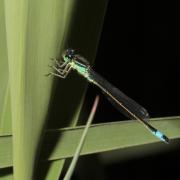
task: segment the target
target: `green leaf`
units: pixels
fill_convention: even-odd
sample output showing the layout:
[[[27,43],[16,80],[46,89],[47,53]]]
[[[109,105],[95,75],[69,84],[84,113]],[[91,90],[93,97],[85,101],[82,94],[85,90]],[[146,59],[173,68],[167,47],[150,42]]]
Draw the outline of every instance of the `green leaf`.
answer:
[[[7,52],[6,33],[5,23],[4,6],[4,1],[0,1],[0,135],[7,134],[11,133],[11,115],[10,98],[10,94],[9,89],[10,91],[9,84],[9,76],[8,63]]]
[[[124,121],[112,123],[97,124],[90,127],[87,137],[86,141],[82,150],[81,155],[103,152],[113,150],[139,146],[140,145],[145,145],[155,143],[158,148],[158,143],[163,145],[162,151],[165,147],[169,148],[173,145],[172,140],[180,137],[180,117],[169,117],[165,118],[152,119],[151,124],[166,134],[171,140],[169,145],[165,144],[161,142],[156,138],[145,128],[139,122],[135,121]],[[74,153],[85,126],[79,126],[81,127],[58,129],[60,130],[47,130],[46,132],[44,146],[43,144],[42,160],[50,160],[64,159],[72,157]],[[0,149],[0,167],[7,167],[12,166],[12,153],[10,148],[10,144],[12,144],[12,140],[10,136],[8,137],[0,137],[0,147],[4,147],[4,149]],[[50,150],[57,136],[59,139],[53,152],[49,155]]]
[[[11,96],[12,118],[13,140],[13,146],[14,178],[16,180],[29,180],[33,179],[34,170],[36,166],[41,139],[46,122],[45,122],[47,113],[53,79],[45,76],[49,71],[48,66],[51,57],[58,57],[60,51],[63,47],[70,21],[70,15],[72,11],[73,1],[61,1],[53,0],[51,1],[47,0],[43,1],[31,0],[33,1],[25,0],[15,0],[13,1],[5,1],[5,11],[6,27],[7,47],[9,68],[10,86],[11,87],[10,92]]]

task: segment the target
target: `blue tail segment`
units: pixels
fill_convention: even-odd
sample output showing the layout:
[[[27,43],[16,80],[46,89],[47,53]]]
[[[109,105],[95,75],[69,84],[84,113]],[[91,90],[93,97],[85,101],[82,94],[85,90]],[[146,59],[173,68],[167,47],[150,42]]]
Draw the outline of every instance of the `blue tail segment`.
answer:
[[[143,122],[145,126],[150,130],[153,135],[154,135],[162,141],[166,143],[169,143],[169,138],[158,130],[145,121],[143,120],[141,120],[142,124]]]
[[[155,131],[151,131],[153,135],[154,135],[158,138],[166,143],[169,143],[169,138],[165,135],[160,132],[161,131],[156,130]]]

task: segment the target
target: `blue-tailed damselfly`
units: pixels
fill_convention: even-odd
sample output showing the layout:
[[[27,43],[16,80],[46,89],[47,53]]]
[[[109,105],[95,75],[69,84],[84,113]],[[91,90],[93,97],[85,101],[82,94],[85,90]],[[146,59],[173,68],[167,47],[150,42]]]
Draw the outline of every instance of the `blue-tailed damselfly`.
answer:
[[[94,84],[100,88],[112,103],[116,105],[121,112],[126,116],[132,119],[136,119],[145,125],[146,128],[150,130],[151,133],[161,140],[167,143],[169,142],[169,141],[168,137],[155,128],[147,122],[149,119],[149,115],[146,109],[127,96],[122,92],[111,84],[105,79],[97,73],[92,69],[89,63],[85,58],[80,55],[75,53],[76,52],[72,49],[69,49],[65,50],[62,56],[62,61],[58,61],[57,59],[53,59],[55,60],[55,65],[51,66],[55,71],[56,72],[50,72],[49,75],[53,75],[62,78],[66,78],[66,77],[72,69],[76,70],[79,74],[86,78],[89,82]]]

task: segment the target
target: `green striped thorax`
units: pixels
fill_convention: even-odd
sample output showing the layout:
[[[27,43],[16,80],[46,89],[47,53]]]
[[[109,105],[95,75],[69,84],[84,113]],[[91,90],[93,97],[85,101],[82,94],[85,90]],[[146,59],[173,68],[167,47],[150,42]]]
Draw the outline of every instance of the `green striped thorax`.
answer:
[[[74,69],[81,75],[88,79],[89,80],[90,80],[89,77],[89,73],[90,65],[88,61],[83,57],[81,55],[75,54],[75,51],[74,50],[69,48],[70,49],[65,50],[62,56],[65,63],[66,62],[68,64]]]

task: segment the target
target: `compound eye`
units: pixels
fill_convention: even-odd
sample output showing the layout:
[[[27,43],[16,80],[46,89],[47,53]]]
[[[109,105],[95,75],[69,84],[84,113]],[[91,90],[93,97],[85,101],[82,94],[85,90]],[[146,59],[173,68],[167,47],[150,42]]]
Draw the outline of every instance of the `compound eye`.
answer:
[[[73,54],[74,56],[74,50],[69,48],[68,50],[67,48],[67,54],[72,56]]]

